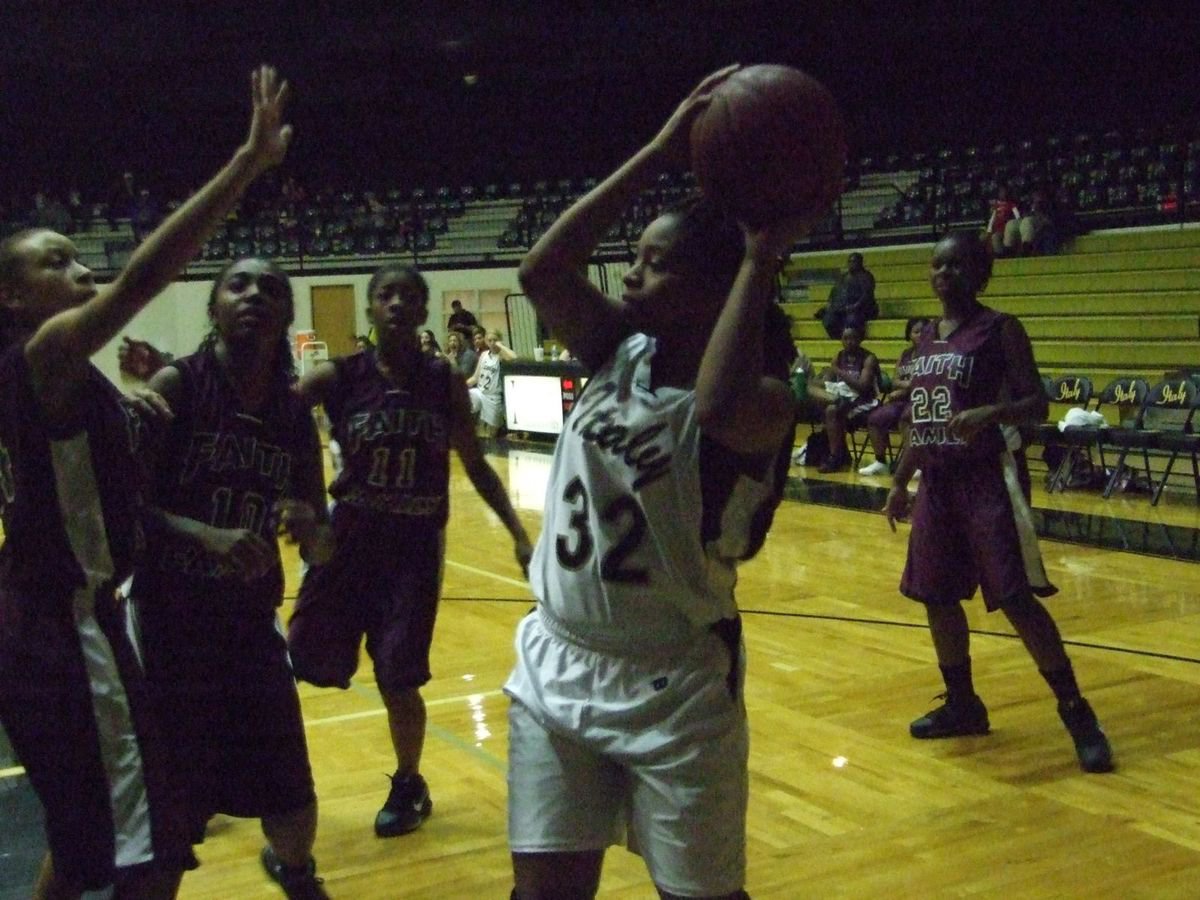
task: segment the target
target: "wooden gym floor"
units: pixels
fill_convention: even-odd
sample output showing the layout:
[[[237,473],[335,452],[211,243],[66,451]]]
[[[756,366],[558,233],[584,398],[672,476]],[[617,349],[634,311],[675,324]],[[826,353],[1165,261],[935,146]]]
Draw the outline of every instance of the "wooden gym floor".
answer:
[[[941,686],[921,608],[896,591],[905,553],[906,527],[894,536],[879,513],[884,481],[844,475],[816,482],[794,467],[793,483],[762,554],[743,568],[738,589],[748,651],[747,699],[752,732],[748,891],[760,898],[984,897],[1193,898],[1200,894],[1200,572],[1196,565],[1200,512],[1191,494],[1168,498],[1152,510],[1145,496],[1100,497],[1084,490],[1034,498],[1042,528],[1068,540],[1043,540],[1047,569],[1062,592],[1048,602],[1067,640],[1080,679],[1116,748],[1117,773],[1082,775],[1048,689],[1001,616],[985,616],[978,601],[968,605],[977,685],[991,712],[990,736],[926,743],[908,737],[907,722],[934,705]],[[506,700],[499,689],[511,665],[513,628],[533,603],[512,556],[508,535],[455,467],[443,603],[435,642],[424,769],[434,800],[434,814],[419,832],[379,841],[370,829],[393,765],[382,707],[366,660],[350,691],[300,688],[322,816],[315,856],[333,898],[504,898],[511,886],[505,831]],[[258,867],[258,823],[218,817],[199,853],[203,866],[184,878],[181,898],[281,897]],[[36,831],[18,769],[0,779],[1,898],[25,896],[13,872],[34,862]],[[538,533],[547,455],[517,450],[490,458],[509,486],[531,535]],[[655,895],[639,858],[614,847],[606,860],[601,897],[647,898]]]

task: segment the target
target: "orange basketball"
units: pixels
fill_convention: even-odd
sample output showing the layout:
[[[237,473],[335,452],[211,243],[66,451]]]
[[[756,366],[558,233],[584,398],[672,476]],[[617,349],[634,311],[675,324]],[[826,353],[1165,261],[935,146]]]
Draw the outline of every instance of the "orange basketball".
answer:
[[[793,216],[815,220],[826,213],[841,191],[846,149],[845,125],[835,99],[822,83],[795,68],[779,65],[757,65],[738,70],[714,90],[711,102],[694,120],[690,135],[693,170],[704,193],[749,225],[762,225]]]

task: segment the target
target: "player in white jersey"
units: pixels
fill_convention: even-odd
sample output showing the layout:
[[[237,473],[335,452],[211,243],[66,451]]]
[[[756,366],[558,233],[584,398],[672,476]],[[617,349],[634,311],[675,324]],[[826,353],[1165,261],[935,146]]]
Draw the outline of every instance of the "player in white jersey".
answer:
[[[779,259],[805,225],[791,222],[757,230],[743,229],[702,200],[663,214],[645,229],[619,301],[604,296],[583,275],[590,255],[630,202],[666,168],[686,159],[689,124],[729,69],[708,78],[684,101],[654,140],[559,218],[521,264],[521,282],[543,321],[593,373],[558,442],[547,494],[543,528],[530,571],[538,606],[518,627],[516,666],[510,678],[509,833],[518,898],[594,896],[605,851],[627,829],[630,847],[642,855],[661,896],[743,897],[748,741],[743,699],[740,625],[733,593],[737,563],[758,551],[781,495],[794,419],[787,379],[794,353],[786,319],[774,301]]]

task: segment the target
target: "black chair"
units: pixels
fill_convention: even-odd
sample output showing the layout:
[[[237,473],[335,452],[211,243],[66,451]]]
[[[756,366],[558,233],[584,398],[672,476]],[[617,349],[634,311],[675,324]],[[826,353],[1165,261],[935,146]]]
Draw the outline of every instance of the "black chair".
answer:
[[[1146,412],[1153,407],[1163,408],[1171,402],[1169,396],[1164,396],[1164,385],[1170,383],[1160,382],[1152,389],[1147,389],[1133,420],[1123,421],[1120,427],[1105,428],[1100,440],[1100,449],[1107,448],[1118,451],[1117,462],[1104,486],[1104,499],[1111,497],[1117,486],[1126,484],[1136,476],[1135,470],[1129,464],[1129,454],[1140,451],[1142,464],[1145,468],[1146,480],[1150,482],[1150,451],[1157,446],[1161,432],[1156,428],[1146,428]]]
[[[1101,424],[1100,426],[1070,426],[1064,429],[1056,439],[1056,444],[1064,448],[1066,455],[1061,464],[1066,466],[1061,474],[1057,473],[1048,490],[1055,484],[1062,491],[1070,481],[1076,465],[1083,461],[1090,467],[1094,467],[1093,450],[1098,454],[1101,473],[1106,471],[1105,438],[1115,428]],[[1118,410],[1125,405],[1135,405],[1139,414],[1148,393],[1148,386],[1144,379],[1132,376],[1127,376],[1115,379],[1107,384],[1097,399],[1094,411],[1099,412]]]
[[[1053,492],[1056,486],[1062,491],[1069,485],[1077,457],[1056,423],[1046,421],[1035,428],[1035,439],[1043,448],[1044,456],[1051,455],[1044,452],[1050,448],[1056,448],[1063,454],[1057,464],[1051,467],[1047,475],[1046,492]],[[1078,375],[1063,375],[1056,378],[1042,377],[1043,389],[1048,400],[1053,403],[1067,403],[1089,410],[1093,397],[1093,386],[1089,377]]]
[[[1190,456],[1194,486],[1198,502],[1200,502],[1200,435],[1194,434],[1194,417],[1200,405],[1200,390],[1193,379],[1185,378],[1164,383],[1156,387],[1155,392],[1161,387],[1161,404],[1155,404],[1154,408],[1182,410],[1186,407],[1186,414],[1177,427],[1160,431],[1156,447],[1160,451],[1168,454],[1164,471],[1158,482],[1154,485],[1150,505],[1157,505],[1176,461],[1182,455]]]

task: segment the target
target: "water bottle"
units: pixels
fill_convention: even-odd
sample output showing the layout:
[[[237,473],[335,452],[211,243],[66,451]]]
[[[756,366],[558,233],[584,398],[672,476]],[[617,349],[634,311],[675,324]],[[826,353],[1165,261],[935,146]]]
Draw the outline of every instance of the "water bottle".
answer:
[[[792,373],[791,380],[791,387],[794,397],[798,400],[804,400],[807,396],[807,372],[802,368],[798,368]]]

